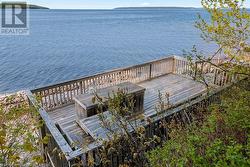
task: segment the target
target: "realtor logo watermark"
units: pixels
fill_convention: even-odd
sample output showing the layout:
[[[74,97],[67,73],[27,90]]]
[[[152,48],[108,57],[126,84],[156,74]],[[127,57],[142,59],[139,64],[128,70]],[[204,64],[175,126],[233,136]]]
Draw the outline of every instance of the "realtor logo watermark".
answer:
[[[29,8],[26,2],[2,2],[1,5],[1,14],[0,35],[29,35]]]

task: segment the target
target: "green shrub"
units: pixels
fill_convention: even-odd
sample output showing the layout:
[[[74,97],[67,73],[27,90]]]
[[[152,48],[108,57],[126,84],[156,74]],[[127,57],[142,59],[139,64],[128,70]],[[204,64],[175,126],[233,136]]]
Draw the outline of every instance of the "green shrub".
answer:
[[[249,79],[239,85],[235,86],[223,93],[222,98],[222,102],[219,104],[215,104],[210,107],[207,115],[204,115],[204,121],[202,125],[195,121],[188,127],[171,126],[173,130],[170,133],[170,140],[165,143],[163,147],[154,150],[148,153],[148,157],[152,166],[156,167],[165,166],[250,166],[249,156],[250,157],[249,131],[250,127],[250,90],[248,90],[250,86],[250,81]]]

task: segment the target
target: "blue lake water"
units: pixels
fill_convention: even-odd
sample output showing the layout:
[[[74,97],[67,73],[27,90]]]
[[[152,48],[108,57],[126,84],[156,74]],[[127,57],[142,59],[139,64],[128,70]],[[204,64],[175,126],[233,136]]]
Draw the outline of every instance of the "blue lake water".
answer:
[[[26,36],[0,36],[0,92],[8,92],[22,89],[38,87],[76,78],[89,75],[111,69],[136,64],[171,55],[182,55],[183,49],[190,50],[193,45],[197,45],[201,50],[208,51],[213,50],[213,46],[205,43],[200,37],[200,32],[194,27],[194,23],[197,18],[197,13],[201,13],[205,17],[207,17],[204,11],[200,9],[169,9],[165,10],[31,10],[30,15],[30,35]]]

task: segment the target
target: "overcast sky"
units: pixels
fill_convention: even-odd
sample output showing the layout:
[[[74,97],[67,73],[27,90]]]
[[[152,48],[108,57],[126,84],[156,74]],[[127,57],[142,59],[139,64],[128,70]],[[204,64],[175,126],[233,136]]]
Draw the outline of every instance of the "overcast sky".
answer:
[[[201,7],[200,2],[202,0],[27,0],[28,3],[44,6],[54,9],[111,9],[117,7],[141,7],[160,6],[164,6],[185,7]],[[250,8],[250,0],[246,0],[246,7]],[[20,1],[24,1],[26,0],[22,0]],[[18,0],[13,0],[16,1]]]

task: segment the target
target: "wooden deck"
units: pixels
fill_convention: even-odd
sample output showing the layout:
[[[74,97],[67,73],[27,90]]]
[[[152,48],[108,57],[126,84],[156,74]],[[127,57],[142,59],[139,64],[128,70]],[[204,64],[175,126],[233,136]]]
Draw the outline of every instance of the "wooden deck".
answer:
[[[156,102],[157,104],[158,98],[158,91],[160,91],[165,94],[166,92],[170,94],[170,103],[173,105],[177,104],[183,101],[185,101],[191,97],[195,97],[206,91],[206,87],[202,84],[198,82],[183,76],[176,74],[167,74],[167,75],[156,78],[148,81],[144,81],[138,84],[140,86],[146,88],[144,104],[144,117],[150,117],[156,114],[155,107]],[[68,106],[53,110],[48,113],[51,118],[54,122],[59,124],[66,133],[72,138],[73,142],[77,144],[80,148],[80,145],[85,145],[95,140],[88,135],[80,128],[76,122],[76,114],[74,104],[67,105]],[[90,120],[86,120],[85,124],[88,127],[89,131],[96,132],[97,128],[100,128],[98,118],[93,116]]]
[[[25,91],[30,104],[37,107],[37,104],[40,103],[38,111],[44,124],[41,128],[41,137],[45,137],[48,134],[52,136],[48,144],[42,146],[45,151],[45,155],[50,162],[56,166],[69,166],[75,163],[76,159],[82,161],[84,166],[87,166],[87,157],[91,156],[98,165],[100,162],[98,150],[103,143],[97,141],[97,136],[104,136],[105,132],[100,125],[98,118],[94,116],[80,121],[84,121],[84,131],[76,122],[76,114],[74,102],[74,97],[87,93],[94,88],[100,89],[126,82],[130,82],[146,88],[144,100],[144,112],[141,116],[152,118],[152,122],[150,127],[146,127],[149,132],[155,134],[154,129],[158,125],[161,118],[167,118],[176,113],[178,117],[185,121],[189,112],[193,112],[193,107],[198,106],[206,107],[213,102],[218,100],[218,97],[221,92],[233,83],[239,80],[240,75],[231,75],[211,64],[197,61],[191,62],[184,58],[176,56],[172,56],[128,67],[120,68],[89,76],[85,76],[80,78],[35,89]],[[155,105],[158,100],[158,90],[165,94],[166,92],[170,94],[170,102],[173,106],[171,109],[163,111],[158,115],[155,110]],[[211,90],[209,96],[201,96],[207,93],[205,86],[198,81],[200,73],[205,76]],[[112,155],[113,159],[111,163],[113,166],[117,166],[117,157]],[[216,58],[213,62],[215,65],[224,61]],[[58,156],[58,152],[53,151],[56,149],[60,150],[63,153]],[[146,121],[141,121],[142,125],[146,125]]]

